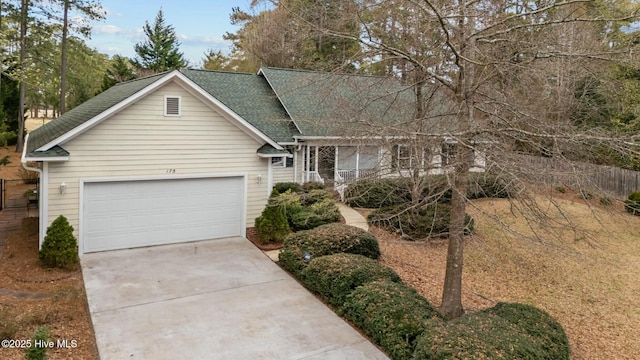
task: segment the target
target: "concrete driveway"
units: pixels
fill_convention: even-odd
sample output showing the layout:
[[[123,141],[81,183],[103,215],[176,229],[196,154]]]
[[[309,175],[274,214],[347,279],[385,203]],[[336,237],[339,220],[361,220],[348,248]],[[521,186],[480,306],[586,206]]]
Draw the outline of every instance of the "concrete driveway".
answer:
[[[387,359],[386,356],[294,280],[243,237],[218,240],[88,254],[81,258],[84,279],[99,352],[101,359],[352,359]]]

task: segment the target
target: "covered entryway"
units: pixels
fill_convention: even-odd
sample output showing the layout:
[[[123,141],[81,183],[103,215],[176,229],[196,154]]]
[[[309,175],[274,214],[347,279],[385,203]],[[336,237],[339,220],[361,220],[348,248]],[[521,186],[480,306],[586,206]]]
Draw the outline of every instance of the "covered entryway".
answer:
[[[86,181],[83,186],[81,219],[80,220],[82,249],[83,253],[220,238],[243,235],[245,199],[245,182],[243,177],[204,177],[198,178],[146,180],[106,181]]]

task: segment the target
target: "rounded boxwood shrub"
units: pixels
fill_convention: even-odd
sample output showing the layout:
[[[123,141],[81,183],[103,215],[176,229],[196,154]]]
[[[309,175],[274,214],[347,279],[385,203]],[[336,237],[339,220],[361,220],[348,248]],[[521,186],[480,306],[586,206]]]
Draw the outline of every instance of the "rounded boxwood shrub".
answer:
[[[628,213],[630,213],[634,215],[640,216],[640,191],[636,192],[632,192],[625,201],[624,203],[625,209]]]
[[[424,331],[427,320],[439,316],[426,299],[418,294],[413,287],[404,284],[387,281],[376,281],[368,283],[357,288],[347,296],[343,308],[345,317],[356,325],[377,344],[393,359],[409,359],[412,355],[417,337]]]
[[[379,209],[372,212],[368,217],[369,224],[383,228],[391,232],[396,232],[400,233],[406,238],[414,240],[430,237],[447,235],[449,232],[451,209],[450,205],[442,204],[434,204],[423,207],[417,211],[412,210],[401,207],[391,207]],[[465,234],[470,234],[474,228],[474,220],[467,213],[465,216]]]
[[[478,312],[465,315],[457,319],[448,322],[436,321],[429,321],[424,332],[418,339],[414,353],[413,359],[492,359],[496,358],[513,359],[539,359],[558,360],[569,359],[569,343],[560,325],[546,313],[529,305],[500,303],[493,308]]]
[[[260,217],[256,218],[255,225],[259,240],[261,244],[275,243],[279,243],[283,242],[285,238],[291,231],[287,219],[280,206],[275,206],[267,205],[263,211]]]
[[[393,282],[401,282],[400,278],[392,269],[381,264],[377,261],[364,256],[355,254],[340,253],[331,255],[323,256],[313,259],[309,264],[301,273],[301,279],[307,288],[319,294],[323,297],[331,304],[337,307],[341,307],[347,296],[357,287],[376,280],[387,280]]]
[[[47,229],[45,238],[39,253],[39,259],[45,266],[64,268],[71,270],[76,269],[78,262],[78,258],[77,241],[73,234],[73,228],[69,223],[66,217],[60,215],[55,219]]]
[[[551,359],[545,356],[544,349],[531,337],[521,331],[519,327],[496,315],[480,311],[469,314],[448,322],[431,320],[427,323],[423,333],[418,337],[413,355],[413,360],[442,359]]]
[[[363,255],[373,259],[379,258],[380,252],[378,241],[373,235],[359,228],[343,224],[335,223],[320,226],[311,230],[302,231],[289,235],[285,239],[283,247],[279,255],[279,262],[282,267],[296,276],[298,276],[310,260],[321,256],[344,252]]]
[[[518,326],[525,332],[534,338],[546,351],[546,359],[569,359],[570,351],[570,345],[566,333],[560,324],[546,312],[530,305],[515,303],[499,303],[492,308],[486,310],[486,312],[496,315]]]

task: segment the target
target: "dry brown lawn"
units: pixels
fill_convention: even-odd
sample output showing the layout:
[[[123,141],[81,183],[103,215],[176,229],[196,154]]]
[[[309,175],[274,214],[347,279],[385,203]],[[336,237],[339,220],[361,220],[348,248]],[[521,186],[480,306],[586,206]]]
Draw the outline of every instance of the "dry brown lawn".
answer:
[[[477,201],[469,211],[476,220],[476,233],[467,239],[465,250],[463,303],[468,312],[491,307],[498,301],[527,303],[545,309],[562,324],[570,339],[573,359],[636,359],[640,353],[640,253],[640,218],[626,214],[620,203],[602,207],[596,198],[588,203],[578,199],[553,199],[537,197],[539,208],[555,221],[540,226],[525,221],[527,211],[515,208],[506,200],[493,199]],[[382,261],[396,270],[404,280],[417,288],[435,306],[440,306],[446,256],[446,241],[416,242],[401,241],[379,229],[371,229],[381,239]],[[566,230],[571,224],[575,230]]]

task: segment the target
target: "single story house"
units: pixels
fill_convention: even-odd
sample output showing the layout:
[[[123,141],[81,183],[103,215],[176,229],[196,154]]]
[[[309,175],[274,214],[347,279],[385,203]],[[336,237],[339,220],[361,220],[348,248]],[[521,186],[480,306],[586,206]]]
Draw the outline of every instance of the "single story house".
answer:
[[[22,155],[23,167],[40,172],[40,245],[50,223],[60,215],[66,216],[77,233],[80,254],[117,249],[245,235],[265,206],[274,183],[286,181],[321,181],[338,187],[363,176],[382,176],[401,172],[420,161],[426,172],[445,171],[448,159],[448,139],[434,139],[417,155],[415,146],[408,145],[412,136],[398,132],[412,122],[414,111],[413,96],[400,88],[397,81],[384,78],[269,68],[263,68],[256,74],[182,69],[138,79],[116,85],[29,134]],[[482,168],[483,157],[478,153],[473,167]],[[434,116],[434,124],[443,122],[443,117]]]

